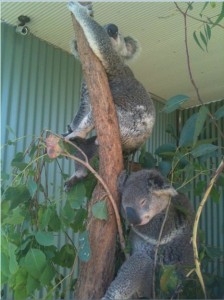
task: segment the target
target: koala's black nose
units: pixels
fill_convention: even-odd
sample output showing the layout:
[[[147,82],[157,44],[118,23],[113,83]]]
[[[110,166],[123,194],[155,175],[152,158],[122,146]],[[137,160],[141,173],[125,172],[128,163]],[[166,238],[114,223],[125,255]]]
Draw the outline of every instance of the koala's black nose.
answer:
[[[117,26],[113,24],[109,24],[107,27],[107,32],[109,36],[115,39],[117,38],[118,32],[118,28]]]
[[[141,223],[141,220],[135,210],[131,207],[126,207],[126,212],[127,220],[128,220],[130,224],[136,225]]]

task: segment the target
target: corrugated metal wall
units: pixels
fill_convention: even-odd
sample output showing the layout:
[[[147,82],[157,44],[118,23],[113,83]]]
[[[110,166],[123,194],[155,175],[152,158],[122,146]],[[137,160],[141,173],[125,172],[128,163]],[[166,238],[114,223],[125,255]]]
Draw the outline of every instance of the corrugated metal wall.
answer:
[[[206,244],[207,246],[211,246],[220,249],[224,252],[224,187],[219,187],[220,196],[219,203],[216,203],[209,197],[202,213],[200,221],[200,228],[205,232]],[[207,168],[210,169],[215,170],[218,166],[224,153],[224,141],[217,129],[215,125],[208,119],[205,124],[202,133],[200,137],[203,139],[216,139],[215,142],[219,147],[216,157],[209,158],[206,162]],[[198,182],[205,180],[205,176],[199,176],[199,178],[193,182],[189,196],[194,204],[196,210],[202,198],[194,195],[194,191],[197,186]],[[208,270],[220,275],[224,277],[224,264],[223,258],[213,263],[209,263]],[[196,107],[194,108],[187,109],[180,112],[180,129],[186,121],[190,116],[198,111],[200,107]],[[208,104],[207,106],[209,110],[213,115],[218,109],[224,106],[224,100]],[[223,117],[216,122],[223,133],[224,131],[224,124]]]

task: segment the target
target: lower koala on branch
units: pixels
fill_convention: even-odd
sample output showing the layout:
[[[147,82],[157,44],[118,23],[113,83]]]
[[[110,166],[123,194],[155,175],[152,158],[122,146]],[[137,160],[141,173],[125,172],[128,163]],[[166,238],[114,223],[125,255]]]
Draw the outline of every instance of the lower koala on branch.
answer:
[[[142,170],[131,174],[128,178],[125,172],[122,172],[118,179],[118,189],[121,195],[121,200],[122,208],[125,218],[131,226],[130,236],[132,251],[130,258],[121,266],[117,276],[107,290],[103,300],[114,299],[127,299],[152,298],[152,289],[153,267],[156,247],[167,206],[171,196],[171,200],[167,218],[161,238],[157,259],[157,266],[177,264],[179,270],[185,274],[186,268],[192,266],[194,263],[191,241],[193,221],[193,212],[189,200],[181,194],[177,193],[175,189],[167,182],[157,170]]]

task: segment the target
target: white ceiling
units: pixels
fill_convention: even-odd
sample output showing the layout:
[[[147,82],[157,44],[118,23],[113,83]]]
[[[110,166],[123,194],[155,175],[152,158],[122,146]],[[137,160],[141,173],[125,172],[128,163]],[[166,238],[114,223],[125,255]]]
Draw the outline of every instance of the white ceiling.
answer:
[[[130,65],[136,76],[144,85],[148,91],[160,98],[165,100],[177,94],[182,94],[190,96],[190,101],[184,106],[191,106],[199,104],[197,100],[195,91],[189,79],[184,40],[184,22],[183,17],[177,10],[173,2],[98,2],[94,4],[94,17],[100,24],[115,23],[124,35],[130,35],[136,38],[141,44],[142,50],[140,56]],[[1,7],[1,20],[16,26],[18,23],[17,17],[21,15],[26,15],[30,17],[31,21],[28,25],[32,34],[60,48],[70,52],[69,45],[74,33],[70,13],[66,6],[66,2],[2,2]],[[187,25],[191,65],[194,79],[198,87],[204,103],[224,99],[224,24],[217,26],[212,29],[212,35],[208,47],[208,52],[204,52],[198,47],[193,38],[193,31],[203,29],[203,23],[189,17]],[[220,12],[222,3],[216,3],[216,7],[207,6],[203,13],[207,16],[212,17],[214,21]],[[199,13],[205,3],[193,3],[194,9],[189,11],[190,15],[199,18]],[[186,7],[186,3],[178,3],[182,8]]]

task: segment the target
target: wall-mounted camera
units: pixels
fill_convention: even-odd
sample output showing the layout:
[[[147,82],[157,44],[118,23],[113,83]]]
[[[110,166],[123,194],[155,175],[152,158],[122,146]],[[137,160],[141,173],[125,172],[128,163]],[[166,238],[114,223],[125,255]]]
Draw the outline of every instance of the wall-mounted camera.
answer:
[[[30,31],[28,27],[29,26],[24,25],[29,22],[30,22],[30,18],[26,16],[21,15],[21,16],[18,17],[19,22],[21,22],[17,25],[16,30],[16,32],[22,35],[27,35]]]

